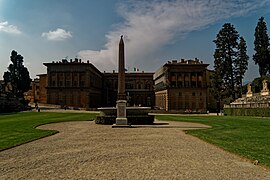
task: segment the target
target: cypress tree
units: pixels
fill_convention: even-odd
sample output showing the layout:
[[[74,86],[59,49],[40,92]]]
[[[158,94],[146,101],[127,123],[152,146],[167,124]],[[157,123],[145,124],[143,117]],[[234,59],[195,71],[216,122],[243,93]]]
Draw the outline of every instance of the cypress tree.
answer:
[[[243,84],[242,81],[245,73],[248,68],[248,64],[249,56],[247,54],[247,48],[245,39],[242,37],[240,37],[240,39],[238,49],[238,54],[237,58],[236,58],[234,63],[235,69],[236,85],[238,88],[238,95],[240,96],[242,93],[242,88]]]
[[[264,21],[264,17],[260,17],[256,27],[254,37],[255,35],[254,46],[255,54],[253,55],[253,59],[255,62],[255,64],[258,64],[259,68],[259,73],[261,77],[266,76],[268,71],[270,70],[269,53],[269,48],[268,50],[269,44],[269,38],[267,32],[267,27],[265,22]]]

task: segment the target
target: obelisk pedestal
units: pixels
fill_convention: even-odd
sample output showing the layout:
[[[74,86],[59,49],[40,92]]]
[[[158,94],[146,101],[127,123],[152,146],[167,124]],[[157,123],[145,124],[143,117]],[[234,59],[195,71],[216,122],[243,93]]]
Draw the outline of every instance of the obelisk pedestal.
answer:
[[[125,100],[118,100],[117,103],[117,112],[116,125],[127,125],[128,123],[127,124],[126,111],[126,105],[127,101]]]
[[[128,124],[128,122],[126,116],[126,106],[127,100],[126,102],[125,87],[125,66],[124,47],[124,42],[122,36],[121,37],[119,44],[119,55],[118,74],[118,88],[117,105],[117,114],[116,123],[115,125],[123,126],[127,126]]]

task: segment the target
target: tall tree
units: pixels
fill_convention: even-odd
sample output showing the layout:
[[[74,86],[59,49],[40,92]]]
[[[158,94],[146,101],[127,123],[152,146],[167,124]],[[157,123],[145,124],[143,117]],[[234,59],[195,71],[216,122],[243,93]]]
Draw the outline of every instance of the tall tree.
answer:
[[[23,64],[23,56],[22,56],[15,51],[13,50],[11,53],[10,59],[12,63],[9,65],[8,70],[9,71],[5,72],[3,77],[6,84],[9,82],[10,82],[12,86],[12,90],[14,94],[15,95],[19,98],[21,98],[23,97],[23,93],[29,90],[31,81],[28,70]]]
[[[240,39],[238,49],[238,55],[234,62],[235,69],[236,85],[237,89],[238,87],[238,95],[240,96],[242,93],[242,88],[243,84],[242,82],[245,73],[248,68],[248,64],[249,56],[247,54],[247,48],[245,39],[242,37],[240,37]]]
[[[269,38],[267,32],[267,27],[265,22],[264,21],[264,17],[260,17],[256,27],[254,37],[255,35],[254,46],[255,54],[253,55],[253,59],[255,62],[255,64],[258,64],[259,68],[259,72],[261,77],[266,76],[267,72],[267,70],[268,72],[270,67],[269,56],[269,48],[268,50],[269,44]]]
[[[213,77],[216,78],[222,79],[222,85],[221,83],[222,88],[226,90],[223,94],[227,97],[233,96],[232,97],[234,101],[236,97],[236,93],[235,84],[236,83],[235,76],[235,70],[234,63],[237,57],[238,53],[238,41],[239,35],[232,24],[228,23],[225,23],[222,28],[217,35],[215,40],[213,41],[216,45],[215,53],[214,54],[215,62],[215,67],[219,68],[214,70],[216,71],[220,71],[222,73],[216,73],[221,77]]]
[[[223,69],[224,64],[223,63],[222,58],[220,58],[220,53],[223,52],[216,49],[214,56],[215,60],[214,61],[214,67],[215,69],[212,75],[212,82],[211,93],[216,100],[217,102],[217,112],[220,112],[220,107],[221,101],[223,98],[225,94],[226,90],[224,85],[223,78],[224,74]]]

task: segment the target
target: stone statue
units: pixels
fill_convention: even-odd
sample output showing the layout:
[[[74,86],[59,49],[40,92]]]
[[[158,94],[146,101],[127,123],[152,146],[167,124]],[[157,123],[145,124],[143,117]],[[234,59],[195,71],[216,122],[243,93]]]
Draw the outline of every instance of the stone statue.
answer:
[[[248,82],[247,89],[246,97],[251,97],[252,95],[251,84],[249,83]]]
[[[268,95],[269,94],[269,90],[267,86],[267,81],[265,80],[262,81],[263,89],[261,91],[261,95]]]
[[[248,94],[252,93],[251,89],[251,85],[252,84],[248,83],[247,88],[247,92]]]
[[[267,86],[267,82],[268,81],[264,80],[262,82],[263,87],[262,91],[269,91]]]

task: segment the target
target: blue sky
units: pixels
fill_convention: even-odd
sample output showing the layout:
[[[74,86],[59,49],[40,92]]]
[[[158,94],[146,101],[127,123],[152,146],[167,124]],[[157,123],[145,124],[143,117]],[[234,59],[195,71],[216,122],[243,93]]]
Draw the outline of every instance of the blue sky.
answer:
[[[209,69],[213,69],[213,55],[215,47],[213,41],[224,23],[231,22],[242,37],[246,38],[250,58],[249,67],[244,80],[249,82],[258,76],[258,68],[252,60],[254,35],[254,29],[260,16],[265,17],[266,23],[270,25],[270,0],[195,0],[150,0],[146,1],[140,0],[0,0],[0,80],[10,63],[9,55],[13,49],[24,56],[24,63],[30,72],[32,79],[38,74],[46,73],[46,67],[42,64],[45,62],[58,61],[66,57],[74,59],[76,56],[84,61],[90,60],[100,71],[108,71],[117,70],[117,54],[120,35],[124,35],[126,58],[126,66],[131,72],[135,66],[141,70],[154,72],[170,59],[191,59],[198,58],[206,63],[210,64]]]

